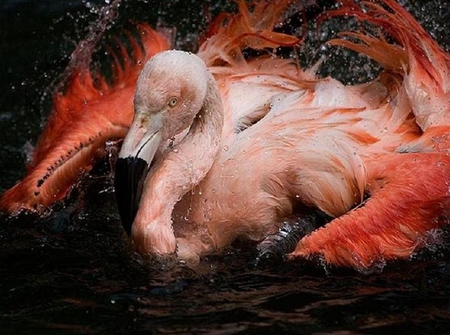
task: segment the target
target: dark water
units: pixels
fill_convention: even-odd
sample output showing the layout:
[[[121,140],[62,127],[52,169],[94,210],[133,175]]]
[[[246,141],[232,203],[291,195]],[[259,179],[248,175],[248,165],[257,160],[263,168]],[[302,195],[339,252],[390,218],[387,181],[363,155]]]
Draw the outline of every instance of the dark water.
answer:
[[[179,265],[157,270],[129,251],[115,206],[111,180],[104,165],[85,180],[71,201],[58,205],[52,214],[44,219],[25,214],[15,218],[0,216],[0,334],[66,334],[175,333],[248,334],[275,333],[356,334],[405,333],[444,334],[450,332],[450,251],[444,247],[426,251],[407,261],[389,264],[379,273],[363,274],[348,270],[325,269],[321,264],[303,262],[283,263],[264,269],[257,269],[252,266],[253,246],[237,245],[222,254],[205,258],[195,271]],[[0,193],[11,186],[23,175],[28,143],[34,143],[48,114],[51,93],[77,42],[87,34],[89,24],[95,20],[102,1],[0,0],[1,71],[0,90]],[[191,32],[197,32],[203,24],[201,2],[128,1],[121,5],[117,26],[131,18],[144,19],[154,24],[158,22],[178,23],[180,45],[187,47],[193,45]],[[407,2],[435,37],[449,49],[449,5],[443,1],[428,1],[433,10],[419,2]],[[225,4],[213,2],[212,11],[222,8]]]

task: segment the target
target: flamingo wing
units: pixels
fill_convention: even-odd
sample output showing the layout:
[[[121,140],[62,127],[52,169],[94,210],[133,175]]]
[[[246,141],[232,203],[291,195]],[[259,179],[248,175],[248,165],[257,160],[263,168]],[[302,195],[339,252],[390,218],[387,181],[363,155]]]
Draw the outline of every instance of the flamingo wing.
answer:
[[[167,40],[148,26],[141,24],[137,26],[140,38],[140,42],[129,36],[132,51],[127,51],[123,44],[119,42],[118,51],[112,53],[113,61],[112,70],[115,84],[109,84],[103,77],[96,77],[82,64],[74,70],[67,88],[64,92],[55,92],[52,113],[40,138],[26,177],[2,195],[0,202],[0,208],[12,213],[22,210],[41,212],[55,202],[65,197],[80,175],[90,170],[95,162],[106,154],[105,147],[106,140],[123,139],[133,118],[133,99],[136,79],[142,66],[152,55],[169,47]],[[123,65],[119,59],[124,60]]]
[[[397,106],[411,109],[411,117],[396,132],[408,130],[400,143],[396,142],[396,150],[379,155],[373,150],[377,145],[371,147],[364,160],[368,173],[366,188],[370,198],[353,210],[339,217],[300,241],[291,257],[322,257],[326,263],[342,266],[352,266],[362,270],[383,265],[386,260],[408,258],[417,250],[426,246],[435,229],[441,228],[448,223],[450,199],[448,187],[450,167],[449,153],[449,118],[450,114],[449,77],[449,54],[440,48],[409,13],[395,1],[381,0],[386,7],[367,1],[362,3],[366,10],[349,0],[338,10],[326,15],[354,15],[358,20],[371,22],[383,28],[399,44],[390,44],[382,37],[368,36],[361,32],[342,34],[358,38],[360,42],[351,42],[347,40],[332,40],[332,44],[344,46],[372,57],[385,67],[386,71],[401,73],[403,78],[395,96]]]

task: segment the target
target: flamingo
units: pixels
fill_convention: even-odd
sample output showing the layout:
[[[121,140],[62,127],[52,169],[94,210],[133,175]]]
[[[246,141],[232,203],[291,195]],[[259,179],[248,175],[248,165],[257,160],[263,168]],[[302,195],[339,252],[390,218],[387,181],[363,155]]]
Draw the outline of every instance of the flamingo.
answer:
[[[449,93],[448,79],[449,58],[401,6],[391,1],[383,1],[394,13],[376,4],[366,2],[367,14],[348,0],[342,8],[326,15],[350,14],[362,21],[371,21],[382,27],[404,47],[390,44],[383,39],[358,33],[343,34],[359,39],[361,43],[335,39],[331,43],[366,53],[381,63],[386,69],[380,78],[368,84],[346,87],[331,78],[318,80],[289,63],[272,65],[272,59],[260,59],[242,64],[229,61],[227,77],[213,76],[215,69],[194,55],[175,51],[160,53],[147,63],[138,80],[135,98],[135,117],[119,155],[116,183],[119,205],[132,226],[129,230],[135,247],[140,253],[161,256],[175,254],[180,258],[190,260],[222,248],[241,237],[260,241],[277,230],[280,219],[291,215],[298,204],[319,209],[335,219],[300,240],[289,257],[322,257],[326,263],[363,269],[378,266],[387,260],[409,257],[416,249],[425,244],[427,231],[445,226],[449,212],[448,174],[450,170],[450,160],[443,142],[448,138]],[[247,76],[244,84],[259,96],[255,99],[242,87],[243,81],[232,82],[243,73]],[[179,144],[167,145],[166,141],[182,132]],[[250,127],[235,127],[246,123],[245,118],[256,120]],[[246,96],[244,100],[233,90],[234,86]],[[280,72],[284,74],[283,81],[278,80]],[[271,90],[263,90],[268,83]]]
[[[346,86],[331,78],[317,79],[315,69],[303,70],[290,60],[270,57],[246,60],[241,50],[248,47],[260,50],[299,43],[294,36],[274,32],[273,28],[288,7],[288,1],[258,2],[250,9],[241,1],[237,15],[223,14],[212,26],[210,37],[202,44],[197,55],[179,51],[160,52],[146,63],[138,79],[134,101],[135,114],[119,155],[115,179],[119,209],[137,252],[159,256],[175,255],[182,259],[197,261],[200,256],[223,248],[238,238],[262,241],[279,230],[283,219],[294,213],[299,206],[308,210],[318,209],[333,219],[324,226],[303,237],[289,254],[290,258],[321,258],[328,264],[366,269],[388,260],[408,257],[425,245],[428,232],[446,225],[450,207],[448,185],[450,162],[448,155],[449,57],[427,34],[407,11],[392,0],[382,0],[384,7],[371,2],[363,2],[364,10],[351,1],[344,1],[342,7],[324,16],[353,15],[357,20],[373,22],[387,32],[399,44],[390,44],[385,39],[357,32],[343,34],[358,40],[336,39],[330,42],[368,55],[384,66],[385,71],[371,83]]]

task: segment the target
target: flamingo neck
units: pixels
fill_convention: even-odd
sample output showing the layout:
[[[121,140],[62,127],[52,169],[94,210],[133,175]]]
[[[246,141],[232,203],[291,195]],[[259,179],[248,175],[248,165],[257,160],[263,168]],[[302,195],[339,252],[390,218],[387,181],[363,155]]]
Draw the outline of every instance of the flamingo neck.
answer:
[[[143,230],[157,230],[158,241],[148,241],[141,241],[141,245],[144,249],[149,248],[161,254],[175,251],[176,244],[171,223],[172,212],[175,205],[184,195],[195,187],[206,175],[210,169],[217,155],[221,144],[223,123],[223,107],[217,84],[211,74],[208,72],[208,86],[203,105],[193,122],[187,135],[179,144],[165,151],[147,177],[140,205],[133,228],[136,232]],[[156,244],[161,244],[160,249]]]

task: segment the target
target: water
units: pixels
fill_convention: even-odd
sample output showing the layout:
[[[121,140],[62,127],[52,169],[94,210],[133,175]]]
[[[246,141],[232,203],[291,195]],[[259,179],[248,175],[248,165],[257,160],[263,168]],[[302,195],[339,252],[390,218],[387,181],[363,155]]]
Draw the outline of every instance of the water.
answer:
[[[415,255],[411,260],[389,264],[380,272],[364,274],[349,270],[325,269],[320,263],[302,262],[284,263],[260,269],[253,268],[254,246],[237,245],[221,254],[208,257],[194,270],[181,266],[169,266],[162,270],[145,263],[130,250],[122,229],[114,202],[111,179],[104,164],[91,174],[78,189],[79,194],[43,219],[28,214],[13,218],[0,216],[0,334],[65,334],[178,333],[249,334],[274,333],[357,334],[402,333],[443,334],[450,331],[450,252],[445,247]],[[85,35],[91,22],[96,18],[99,6],[107,1],[60,1],[4,0],[0,5],[1,38],[0,123],[0,193],[9,187],[24,174],[24,165],[29,144],[35,142],[49,109],[51,92],[77,41]],[[198,12],[188,11],[181,1],[173,1],[169,5],[148,1],[123,2],[117,22],[124,22],[131,17],[146,19],[155,24],[160,17],[167,22],[179,22],[181,26],[179,33],[187,47],[193,42],[194,33],[205,23]],[[430,1],[437,17],[427,17],[421,2],[408,2],[440,42],[449,43],[449,6],[446,2]],[[214,1],[213,10],[220,9],[224,4]]]
[[[431,334],[443,333],[450,328],[450,273],[449,252],[442,251],[432,255],[425,254],[412,260],[389,265],[380,273],[366,275],[347,270],[330,270],[327,274],[321,266],[304,262],[286,263],[264,269],[254,269],[252,248],[238,245],[221,255],[209,256],[195,271],[179,266],[161,270],[144,264],[128,249],[114,205],[114,200],[110,192],[98,193],[98,179],[86,198],[89,204],[75,205],[37,222],[31,216],[9,221],[1,227],[1,333],[27,334],[76,333],[96,334],[103,333],[218,333],[222,334],[271,332],[278,333],[338,333],[345,330],[349,333],[368,334],[403,332]],[[102,180],[100,190],[107,188],[109,181]]]

